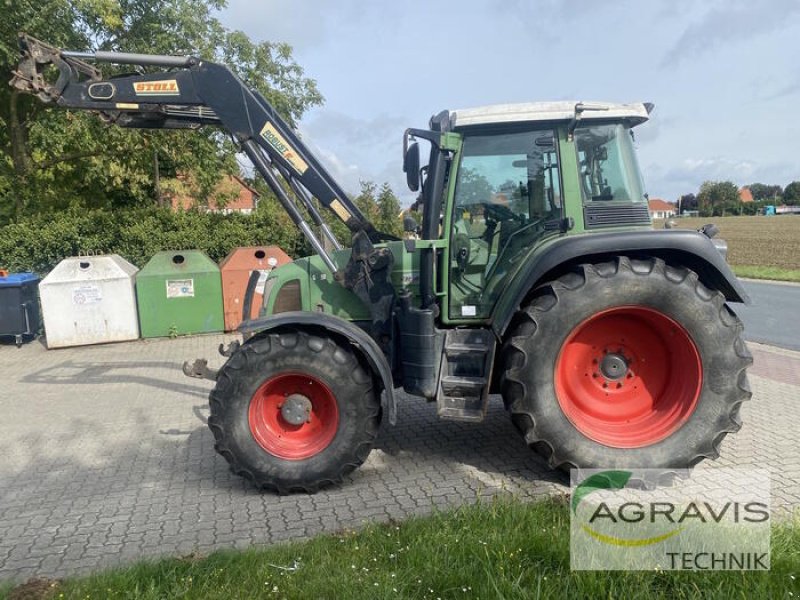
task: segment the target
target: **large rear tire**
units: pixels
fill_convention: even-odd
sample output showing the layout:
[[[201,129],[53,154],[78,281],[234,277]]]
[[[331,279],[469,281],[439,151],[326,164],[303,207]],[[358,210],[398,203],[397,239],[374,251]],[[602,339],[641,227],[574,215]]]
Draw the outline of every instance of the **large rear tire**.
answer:
[[[338,482],[366,460],[378,432],[381,415],[380,401],[371,373],[348,345],[323,333],[315,334],[295,329],[287,329],[251,340],[240,347],[219,372],[216,385],[210,396],[211,413],[208,422],[216,440],[215,448],[229,463],[234,472],[252,481],[259,487],[285,493],[299,491],[313,493],[321,488]]]
[[[503,350],[504,368],[500,387],[513,421],[529,445],[546,457],[552,468],[635,467],[688,468],[705,458],[717,458],[722,438],[740,428],[739,407],[751,394],[745,373],[752,360],[742,338],[742,325],[720,293],[707,289],[690,269],[669,266],[659,259],[637,260],[620,257],[611,262],[581,265],[555,280],[539,287],[516,317]]]

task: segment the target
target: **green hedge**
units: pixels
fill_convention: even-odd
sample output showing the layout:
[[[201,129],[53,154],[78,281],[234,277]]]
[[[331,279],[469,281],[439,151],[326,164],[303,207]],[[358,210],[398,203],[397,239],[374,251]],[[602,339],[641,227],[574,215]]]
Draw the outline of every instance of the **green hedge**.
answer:
[[[286,216],[267,203],[262,203],[252,215],[207,213],[194,210],[176,213],[164,208],[146,208],[117,211],[74,208],[61,212],[35,216],[16,223],[0,227],[0,267],[13,272],[33,271],[43,276],[64,258],[86,253],[117,253],[140,268],[159,250],[203,249],[214,261],[220,261],[236,246],[277,244],[293,257],[307,253],[303,240]]]

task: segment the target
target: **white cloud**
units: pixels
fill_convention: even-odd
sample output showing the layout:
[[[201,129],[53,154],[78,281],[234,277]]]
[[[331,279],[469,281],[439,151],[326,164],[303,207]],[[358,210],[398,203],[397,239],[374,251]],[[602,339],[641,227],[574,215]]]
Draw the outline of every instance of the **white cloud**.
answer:
[[[359,13],[354,0],[338,0],[333,11],[331,3],[324,0],[294,0],[290,2],[282,0],[229,0],[223,15],[226,26],[242,30],[259,39],[277,42],[287,42],[297,50],[302,51],[326,44],[334,28],[331,22],[338,18],[357,19]]]
[[[691,57],[709,52],[724,44],[741,44],[752,38],[763,35],[788,26],[792,23],[791,17],[800,10],[800,3],[796,0],[718,0],[714,3],[709,2],[710,8],[696,21],[688,25],[673,46],[662,59],[662,66],[673,65]]]
[[[300,129],[304,140],[346,190],[352,194],[357,194],[360,189],[360,180],[368,180],[380,184],[388,182],[396,194],[409,204],[412,200],[404,197],[407,191],[402,165],[402,135],[407,123],[406,118],[381,114],[363,120],[337,111],[321,109],[315,111],[302,121]]]

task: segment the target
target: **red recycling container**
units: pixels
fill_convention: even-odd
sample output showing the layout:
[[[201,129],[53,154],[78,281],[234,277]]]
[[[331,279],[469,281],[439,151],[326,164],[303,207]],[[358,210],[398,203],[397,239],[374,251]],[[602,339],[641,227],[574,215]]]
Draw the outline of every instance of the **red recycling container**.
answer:
[[[253,298],[250,318],[256,318],[263,304],[263,296],[264,282],[269,271],[292,260],[283,250],[275,246],[236,247],[220,264],[223,298],[225,331],[234,331],[242,321],[244,300],[248,281],[253,271],[260,271],[262,275]]]

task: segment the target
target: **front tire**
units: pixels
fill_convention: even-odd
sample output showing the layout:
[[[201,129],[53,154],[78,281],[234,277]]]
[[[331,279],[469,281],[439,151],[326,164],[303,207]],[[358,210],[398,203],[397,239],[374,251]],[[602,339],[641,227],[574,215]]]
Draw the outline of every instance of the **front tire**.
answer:
[[[380,400],[371,373],[348,345],[324,333],[314,334],[296,329],[287,329],[253,339],[241,346],[219,372],[216,385],[210,396],[211,413],[208,424],[216,439],[215,448],[229,463],[234,472],[252,481],[259,487],[285,493],[300,491],[312,493],[323,487],[340,482],[344,476],[362,464],[369,454],[378,432],[381,414]]]
[[[512,419],[530,446],[544,455],[552,468],[636,467],[665,468],[689,468],[706,457],[717,458],[722,438],[740,428],[739,407],[751,394],[744,369],[753,362],[742,338],[742,324],[728,307],[722,294],[706,288],[692,270],[668,266],[661,259],[635,260],[619,256],[612,262],[583,265],[536,290],[529,304],[518,313],[504,348],[504,371],[501,378],[501,390]]]

